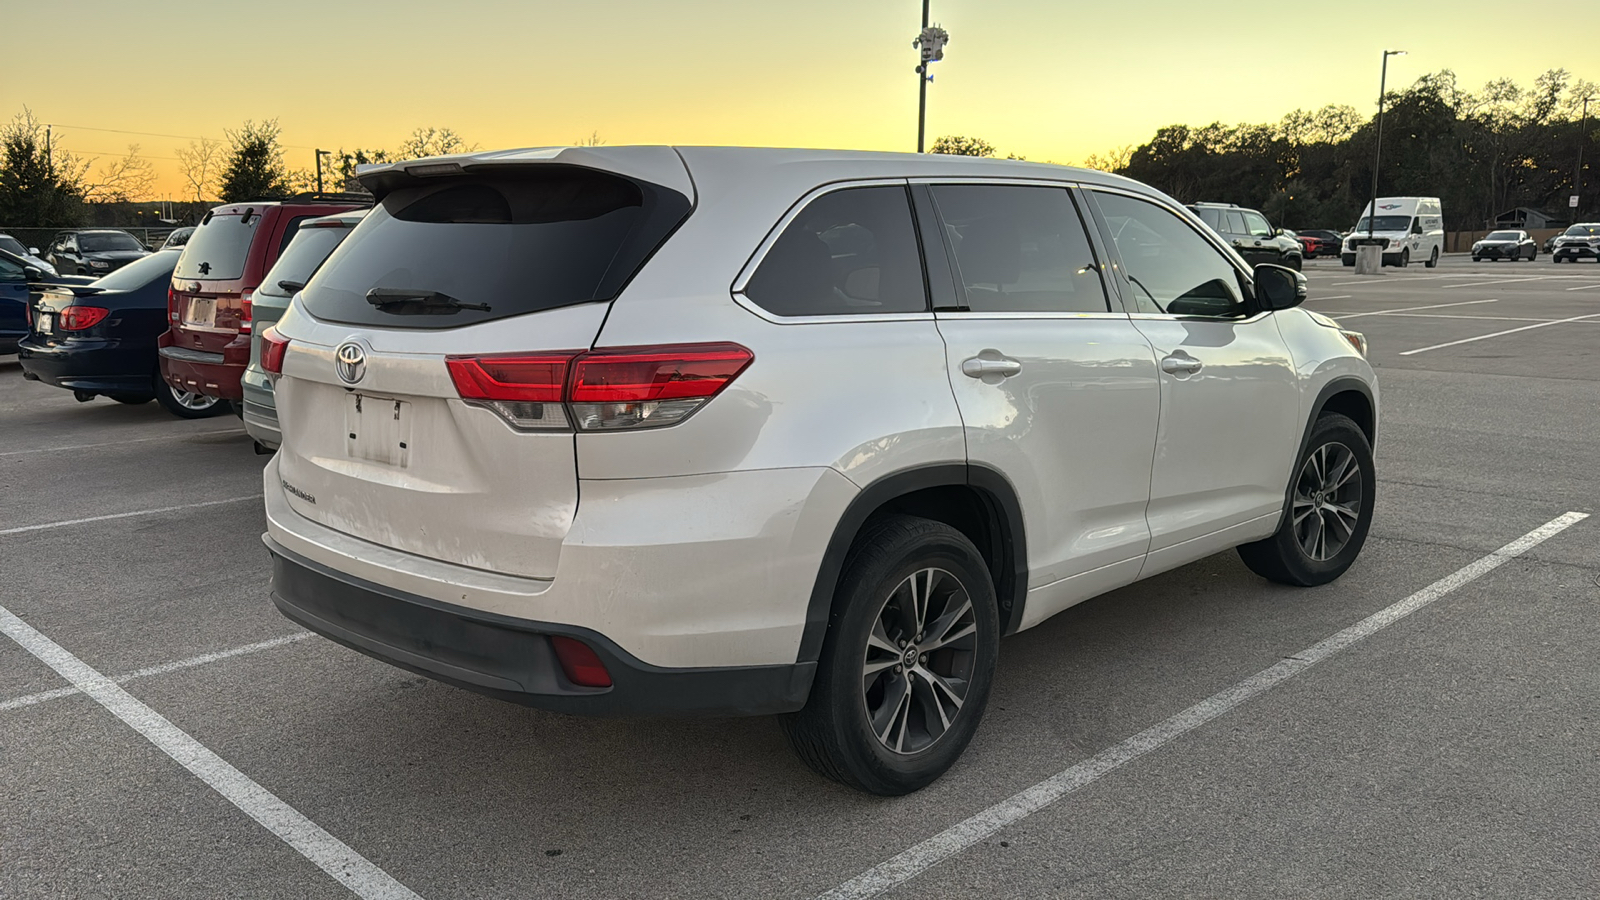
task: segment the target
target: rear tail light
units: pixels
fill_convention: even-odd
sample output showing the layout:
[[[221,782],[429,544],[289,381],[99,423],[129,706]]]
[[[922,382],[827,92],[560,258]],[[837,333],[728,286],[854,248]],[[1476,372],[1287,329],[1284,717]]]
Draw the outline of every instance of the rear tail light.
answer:
[[[550,640],[565,675],[574,684],[587,687],[612,687],[612,680],[605,666],[593,649],[581,641],[573,638],[562,636],[551,636]]]
[[[461,398],[494,410],[514,426],[524,429],[618,430],[668,426],[684,420],[734,380],[753,361],[752,351],[733,343],[698,344],[617,348],[583,352],[447,357],[446,363]]]
[[[180,319],[180,312],[177,305],[178,299],[175,290],[169,286],[167,294],[168,298],[169,321],[178,322]]]
[[[252,314],[253,290],[248,290],[243,292],[241,299],[239,333],[249,333],[252,328]]]
[[[281,375],[285,356],[290,340],[281,336],[274,327],[268,327],[261,335],[262,344],[260,359],[263,370],[272,375]]]
[[[57,315],[57,327],[64,331],[78,331],[87,329],[103,321],[109,315],[110,309],[97,307],[73,305],[63,308]]]

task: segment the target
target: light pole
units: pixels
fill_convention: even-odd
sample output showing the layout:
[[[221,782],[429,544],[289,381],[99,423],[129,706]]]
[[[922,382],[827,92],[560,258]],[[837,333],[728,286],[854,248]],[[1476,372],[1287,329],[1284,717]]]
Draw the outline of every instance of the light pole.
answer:
[[[928,65],[943,59],[943,48],[949,41],[948,31],[936,25],[929,26],[929,12],[930,0],[922,0],[922,28],[918,37],[913,40],[913,47],[920,48],[921,63],[916,67],[919,83],[919,107],[917,153],[924,152],[926,98],[926,84],[932,80],[932,75],[928,73]]]
[[[1588,108],[1591,98],[1585,97],[1583,103],[1583,113],[1579,133],[1577,162],[1574,176],[1573,213],[1574,221],[1581,216],[1581,208],[1583,149],[1587,139],[1587,116]]]
[[[317,149],[315,150],[316,164],[316,172],[317,194],[322,194],[324,190],[323,179],[323,168],[322,161],[324,155],[332,155],[332,151],[328,151]]]
[[[1381,144],[1384,101],[1386,89],[1386,77],[1387,61],[1390,56],[1405,55],[1407,51],[1401,50],[1384,50],[1383,54],[1376,131],[1376,135],[1371,197],[1368,213],[1369,239],[1372,237],[1376,215],[1376,202],[1379,186],[1379,168],[1381,157]]]

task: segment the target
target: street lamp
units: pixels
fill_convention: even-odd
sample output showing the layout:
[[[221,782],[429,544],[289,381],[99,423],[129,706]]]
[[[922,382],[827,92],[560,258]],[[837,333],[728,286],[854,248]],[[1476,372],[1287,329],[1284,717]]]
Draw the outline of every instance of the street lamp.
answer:
[[[1384,100],[1386,89],[1386,77],[1387,61],[1390,56],[1407,55],[1405,50],[1384,50],[1383,54],[1378,105],[1374,162],[1371,197],[1368,213],[1369,239],[1372,238],[1379,185],[1379,166],[1381,158],[1381,146]]]
[[[1579,133],[1577,165],[1575,169],[1574,182],[1574,191],[1569,204],[1574,210],[1573,215],[1575,222],[1581,213],[1581,202],[1583,151],[1587,138],[1587,118],[1588,108],[1591,98],[1585,97],[1583,103],[1583,113]]]
[[[930,0],[923,0],[922,9],[922,29],[918,37],[913,40],[913,47],[920,49],[921,63],[916,67],[919,83],[919,114],[917,148],[918,153],[924,152],[926,97],[926,84],[934,79],[928,72],[928,65],[942,60],[944,47],[949,41],[948,32],[941,27],[929,24],[929,10]]]

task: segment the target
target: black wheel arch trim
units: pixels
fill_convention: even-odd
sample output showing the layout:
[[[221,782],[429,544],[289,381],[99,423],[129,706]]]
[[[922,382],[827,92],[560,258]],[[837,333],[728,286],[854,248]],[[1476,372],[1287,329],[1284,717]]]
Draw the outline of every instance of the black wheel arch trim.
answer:
[[[1027,564],[1026,539],[1021,507],[1015,488],[999,471],[979,464],[950,463],[928,465],[897,471],[868,484],[853,499],[839,519],[822,559],[807,608],[806,620],[796,661],[802,663],[818,660],[832,618],[836,588],[848,554],[860,530],[874,514],[895,499],[927,488],[961,486],[971,487],[989,507],[988,511],[999,527],[989,552],[996,561],[996,578],[1002,634],[1012,634],[1021,622],[1027,589]]]
[[[1282,517],[1289,514],[1294,482],[1299,473],[1298,463],[1305,455],[1315,424],[1325,411],[1328,401],[1336,395],[1353,391],[1364,396],[1372,415],[1371,432],[1368,436],[1369,446],[1375,449],[1378,423],[1378,410],[1371,387],[1368,383],[1354,376],[1340,376],[1333,379],[1320,390],[1305,423],[1301,440],[1292,464],[1279,521],[1279,528],[1282,524]]]

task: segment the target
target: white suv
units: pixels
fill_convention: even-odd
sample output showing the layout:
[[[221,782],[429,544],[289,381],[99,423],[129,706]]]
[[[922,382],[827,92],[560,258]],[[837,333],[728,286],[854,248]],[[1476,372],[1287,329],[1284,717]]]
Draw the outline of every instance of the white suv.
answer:
[[[1094,596],[1235,546],[1252,569],[1275,582],[1316,586],[1340,576],[1359,554],[1372,517],[1377,389],[1362,337],[1301,308],[1305,279],[1276,265],[1251,269],[1174,200],[1126,178],[1054,166],[945,156],[727,148],[603,147],[492,152],[396,163],[360,176],[379,202],[264,336],[263,364],[274,376],[284,446],[264,472],[274,601],[294,621],[359,651],[455,685],[532,706],[574,713],[780,714],[795,750],[819,772],[868,791],[896,795],[927,785],[954,762],[976,730],[990,690],[1000,639]]]

